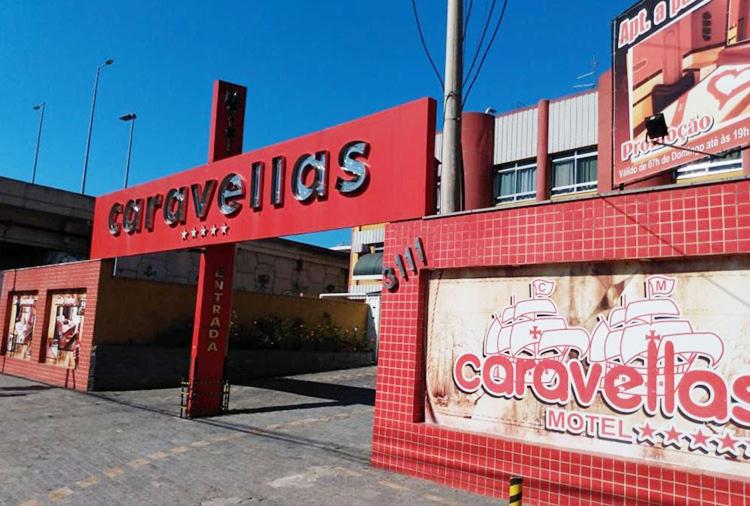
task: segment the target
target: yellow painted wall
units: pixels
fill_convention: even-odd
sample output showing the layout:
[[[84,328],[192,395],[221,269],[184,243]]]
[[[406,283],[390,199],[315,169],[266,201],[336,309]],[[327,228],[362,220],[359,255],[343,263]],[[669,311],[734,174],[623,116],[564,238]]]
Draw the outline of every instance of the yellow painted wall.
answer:
[[[155,335],[170,328],[192,320],[194,314],[196,287],[185,285],[133,279],[111,277],[112,268],[104,266],[100,283],[94,344],[111,343],[130,343],[149,344]],[[240,291],[234,291],[233,296],[233,311],[235,323],[249,324],[259,317],[271,315],[300,318],[307,324],[313,325],[321,322],[324,313],[328,313],[335,325],[350,329],[357,327],[361,330],[366,329],[367,307],[363,302],[296,297]]]

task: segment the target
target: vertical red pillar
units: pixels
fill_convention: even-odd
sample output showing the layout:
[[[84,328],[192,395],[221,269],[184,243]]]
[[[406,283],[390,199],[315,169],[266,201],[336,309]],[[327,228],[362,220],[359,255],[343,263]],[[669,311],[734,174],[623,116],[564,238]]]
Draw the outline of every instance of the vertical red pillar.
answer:
[[[190,394],[188,398],[187,412],[190,417],[217,415],[222,411],[224,370],[228,347],[228,329],[231,313],[233,265],[235,250],[234,244],[226,244],[206,248],[201,255],[191,353],[190,376]]]
[[[235,244],[224,244],[205,248],[201,254],[191,351],[187,405],[186,410],[189,417],[209,416],[219,414],[223,407],[225,362],[228,349],[228,330],[231,314],[233,267]],[[209,144],[209,163],[240,154],[242,149],[246,91],[245,87],[217,80],[214,85]]]
[[[494,132],[495,116],[477,112],[462,113],[462,140],[465,193],[465,210],[486,208],[492,206],[492,186],[494,155]]]
[[[549,134],[549,100],[543,99],[539,101],[537,109],[537,151],[536,162],[537,166],[536,173],[536,201],[542,201],[548,199],[548,190],[550,183],[549,152],[549,146],[548,142]]]

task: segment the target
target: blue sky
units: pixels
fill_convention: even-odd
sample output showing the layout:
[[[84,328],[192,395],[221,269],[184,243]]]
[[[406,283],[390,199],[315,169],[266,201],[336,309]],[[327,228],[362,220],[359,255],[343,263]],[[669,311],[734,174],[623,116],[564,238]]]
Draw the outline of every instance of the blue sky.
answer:
[[[37,180],[41,184],[79,192],[95,67],[109,57],[116,63],[102,71],[90,158],[87,192],[98,196],[121,186],[127,145],[127,125],[116,118],[129,111],[138,114],[131,169],[132,185],[206,163],[212,81],[219,78],[248,86],[244,150],[249,150],[346,121],[423,96],[440,97],[441,90],[418,41],[410,0],[258,0],[229,3],[197,1],[50,1],[4,0],[0,10],[0,176],[30,180],[39,115],[31,107],[43,100],[47,104]],[[588,71],[593,56],[600,62],[599,71],[610,67],[610,20],[634,2],[589,0],[571,2],[510,0],[505,20],[467,104],[467,110],[506,110],[575,91],[576,76]],[[417,0],[425,37],[439,69],[443,71],[445,19],[445,0]],[[465,53],[470,61],[490,0],[475,0]],[[306,241],[326,246],[349,242],[348,230],[305,236]]]

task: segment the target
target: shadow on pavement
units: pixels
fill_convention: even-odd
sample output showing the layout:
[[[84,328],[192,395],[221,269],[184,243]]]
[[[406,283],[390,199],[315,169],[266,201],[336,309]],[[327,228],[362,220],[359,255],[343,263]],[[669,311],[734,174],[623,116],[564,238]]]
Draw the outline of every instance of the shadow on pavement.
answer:
[[[227,410],[226,415],[249,414],[266,413],[271,412],[288,411],[309,409],[340,406],[345,405],[339,402],[318,402],[316,403],[306,403],[275,406],[269,406],[253,408],[249,408],[231,409]]]
[[[337,455],[343,459],[363,464],[370,465],[370,452],[329,441],[294,435],[275,430],[265,429],[261,427],[229,421],[223,414],[213,417],[198,418],[189,420],[191,422],[264,438],[270,440],[274,440],[290,444],[296,444]],[[114,398],[95,392],[74,392],[130,408],[138,409],[158,415],[180,419],[179,413],[143,405],[122,399]],[[291,405],[289,409],[296,407]]]
[[[51,389],[52,387],[40,385],[30,385],[28,386],[18,386],[0,387],[0,398],[20,397],[29,395],[39,391],[45,391]]]
[[[11,391],[15,392],[24,391],[33,391],[48,390],[54,387],[49,386],[40,385],[31,385],[27,386],[18,386],[0,387],[0,391]]]
[[[310,397],[334,400],[338,403],[325,405],[360,405],[375,406],[375,389],[303,380],[284,377],[258,380],[242,383],[245,386],[296,394]]]

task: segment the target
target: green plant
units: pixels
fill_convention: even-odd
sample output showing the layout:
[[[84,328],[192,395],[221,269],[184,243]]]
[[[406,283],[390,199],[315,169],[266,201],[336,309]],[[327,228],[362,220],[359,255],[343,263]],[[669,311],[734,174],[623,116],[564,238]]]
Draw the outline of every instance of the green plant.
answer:
[[[356,327],[351,329],[341,327],[333,323],[329,314],[324,313],[318,323],[312,326],[304,323],[300,318],[281,317],[273,315],[259,318],[249,324],[233,323],[230,327],[230,349],[257,349],[319,351],[370,351],[370,344],[364,332]]]

